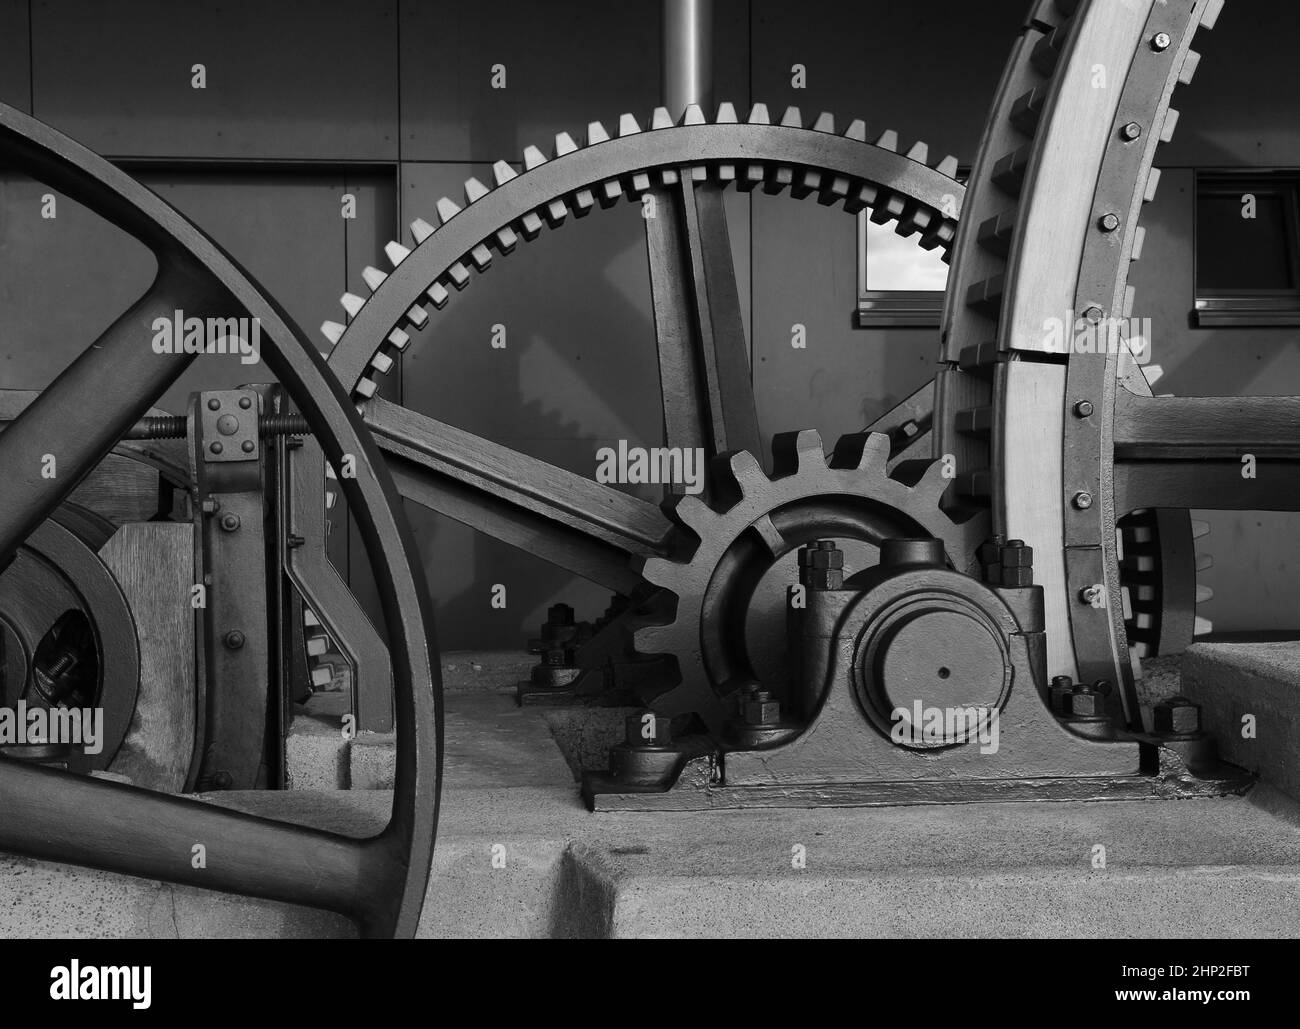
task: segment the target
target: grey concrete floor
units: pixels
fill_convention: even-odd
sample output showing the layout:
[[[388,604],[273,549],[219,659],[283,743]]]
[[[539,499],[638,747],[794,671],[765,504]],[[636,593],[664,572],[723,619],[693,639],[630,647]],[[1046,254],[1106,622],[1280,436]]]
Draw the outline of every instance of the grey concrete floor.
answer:
[[[1020,936],[1251,937],[1300,935],[1300,808],[1282,793],[1262,785],[1244,797],[1207,800],[956,805],[935,807],[653,814],[587,812],[580,803],[572,769],[555,745],[544,710],[517,708],[508,690],[477,688],[448,692],[445,793],[434,868],[420,933],[425,936]],[[351,924],[330,914],[22,859],[0,858],[0,936],[350,936]],[[205,799],[270,816],[364,836],[383,825],[391,798],[386,790],[216,794]]]

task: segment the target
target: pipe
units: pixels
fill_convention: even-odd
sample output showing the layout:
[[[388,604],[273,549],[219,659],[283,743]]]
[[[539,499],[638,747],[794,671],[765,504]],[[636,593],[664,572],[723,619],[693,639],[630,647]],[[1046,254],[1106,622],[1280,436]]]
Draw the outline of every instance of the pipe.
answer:
[[[674,119],[678,119],[689,104],[697,104],[711,116],[713,100],[713,66],[712,62],[713,0],[663,0],[663,32],[662,83],[665,105]]]

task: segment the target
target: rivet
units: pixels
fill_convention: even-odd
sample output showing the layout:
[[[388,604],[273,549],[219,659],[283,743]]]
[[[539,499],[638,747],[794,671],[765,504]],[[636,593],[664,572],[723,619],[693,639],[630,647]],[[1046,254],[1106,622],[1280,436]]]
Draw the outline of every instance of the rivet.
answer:
[[[240,446],[244,453],[252,453],[255,447],[253,441],[245,440]]]
[[[1159,32],[1151,39],[1151,46],[1154,51],[1159,52],[1165,51],[1171,44],[1172,40],[1169,34],[1165,32]]]
[[[1084,491],[1078,491],[1073,498],[1073,503],[1076,508],[1080,510],[1086,510],[1092,507],[1093,502],[1093,498],[1091,493]]]
[[[239,403],[240,408],[246,410],[250,408],[252,403],[251,398],[245,396],[240,398]]]
[[[209,410],[215,411],[219,409],[221,405],[219,399],[215,398],[210,398],[207,403]]]
[[[211,453],[216,454],[221,454],[223,450],[223,446],[221,442],[215,441],[211,443],[209,448]]]

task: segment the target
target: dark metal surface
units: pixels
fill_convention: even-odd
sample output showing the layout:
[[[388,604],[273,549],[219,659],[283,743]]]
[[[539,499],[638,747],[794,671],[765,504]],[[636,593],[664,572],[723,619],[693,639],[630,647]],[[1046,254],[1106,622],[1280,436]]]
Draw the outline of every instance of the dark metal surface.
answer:
[[[150,246],[159,257],[160,275],[150,294],[117,322],[0,436],[0,460],[13,500],[0,511],[0,545],[9,556],[188,363],[184,357],[161,361],[149,348],[151,314],[181,306],[188,312],[245,313],[260,320],[266,365],[291,394],[333,463],[351,454],[357,475],[341,482],[373,563],[392,648],[396,708],[397,766],[392,819],[380,836],[358,841],[124,786],[0,760],[0,848],[29,856],[323,907],[349,913],[371,934],[414,935],[423,903],[437,819],[441,774],[441,688],[426,591],[391,481],[347,396],[314,349],[222,250],[153,194],[66,137],[11,108],[0,106],[0,148],[10,162],[106,217]],[[58,479],[39,479],[40,458],[54,443],[60,452]],[[198,870],[191,863],[191,849],[198,840],[219,856]]]

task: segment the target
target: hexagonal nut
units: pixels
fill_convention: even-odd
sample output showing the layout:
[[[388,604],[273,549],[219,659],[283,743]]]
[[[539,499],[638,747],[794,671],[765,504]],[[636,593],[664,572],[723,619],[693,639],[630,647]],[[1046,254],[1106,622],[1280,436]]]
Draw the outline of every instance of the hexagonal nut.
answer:
[[[628,716],[625,721],[625,741],[629,747],[666,747],[672,744],[671,720],[667,717],[648,711],[644,711]]]
[[[1157,703],[1153,709],[1153,724],[1156,732],[1180,735],[1194,734],[1200,731],[1200,705],[1184,697],[1178,696]]]
[[[1010,567],[1003,565],[1001,571],[1001,584],[1005,587],[1027,587],[1033,585],[1033,567]]]
[[[804,548],[799,553],[799,563],[801,567],[822,569],[831,568],[842,568],[844,556],[842,551],[838,550]]]
[[[801,579],[802,584],[811,590],[837,590],[843,588],[843,570],[838,568],[806,568],[802,570]]]
[[[1068,717],[1077,718],[1093,718],[1104,717],[1106,713],[1105,697],[1100,693],[1093,691],[1068,692],[1062,696],[1063,713]]]
[[[781,717],[780,703],[775,697],[767,693],[756,693],[741,702],[741,715],[745,724],[752,726],[762,726],[779,724]]]
[[[1004,568],[1011,567],[1033,567],[1033,548],[1025,545],[1007,545],[1001,549],[1001,563]]]
[[[981,563],[986,565],[1000,563],[1000,556],[1004,543],[999,536],[980,544],[977,553],[978,559]]]

